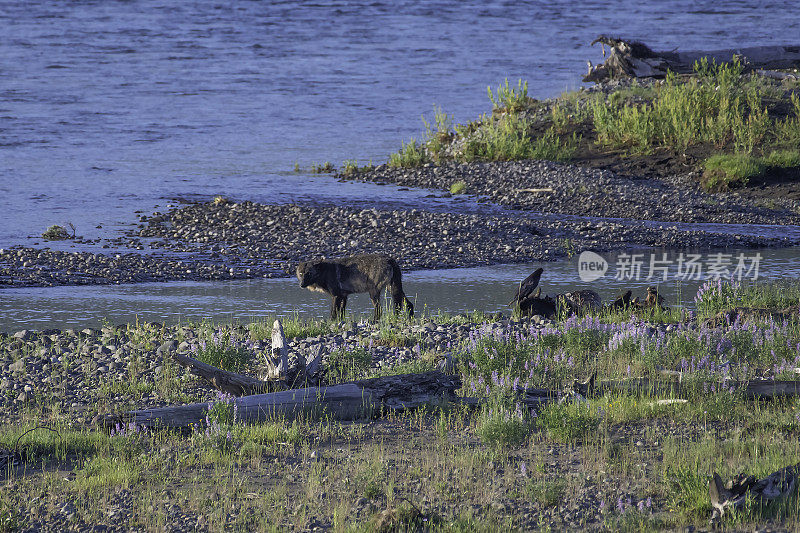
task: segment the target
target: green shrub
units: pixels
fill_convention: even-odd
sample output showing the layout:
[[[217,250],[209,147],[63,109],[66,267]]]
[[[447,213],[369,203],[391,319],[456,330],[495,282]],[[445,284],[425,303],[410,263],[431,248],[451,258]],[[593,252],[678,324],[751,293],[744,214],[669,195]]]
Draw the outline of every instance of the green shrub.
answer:
[[[321,173],[332,173],[336,170],[330,162],[326,162],[322,164],[313,164],[311,168],[311,172],[316,174]]]
[[[458,157],[462,162],[481,161],[507,161],[525,159],[545,159],[557,161],[567,161],[573,156],[577,146],[579,138],[575,135],[564,140],[559,137],[553,128],[548,129],[543,135],[535,139],[531,137],[531,125],[528,120],[517,115],[505,115],[494,119],[485,119],[483,127],[465,139],[464,149]]]
[[[345,160],[343,163],[343,167],[341,173],[345,176],[351,176],[355,174],[359,171],[359,168],[356,160]]]
[[[466,181],[457,181],[450,186],[449,192],[454,195],[463,194],[466,189]]]
[[[800,145],[800,99],[797,94],[793,92],[790,97],[793,109],[794,116],[776,122],[775,126],[776,132],[775,132],[777,143],[793,149]]]
[[[592,104],[592,118],[601,144],[647,153],[655,147],[667,146],[682,150],[693,144],[708,143],[722,146],[733,140],[736,152],[750,154],[772,129],[773,124],[762,104],[763,90],[756,84],[744,84],[743,67],[739,61],[717,65],[703,59],[694,65],[698,77],[683,81],[671,72],[662,85],[655,88],[652,102],[640,105],[623,105],[617,98],[595,99]]]
[[[42,238],[49,240],[66,240],[72,238],[68,232],[65,228],[59,225],[52,225],[42,234]]]
[[[391,167],[417,167],[429,162],[430,160],[426,153],[424,145],[418,145],[416,141],[412,138],[408,143],[403,143],[401,149],[397,152],[390,155],[388,165]]]
[[[528,85],[527,81],[523,82],[520,78],[518,81],[517,87],[509,86],[508,79],[505,79],[504,83],[498,87],[496,97],[493,93],[491,87],[487,87],[488,96],[495,109],[504,109],[511,113],[515,113],[528,107],[534,101],[528,95]]]

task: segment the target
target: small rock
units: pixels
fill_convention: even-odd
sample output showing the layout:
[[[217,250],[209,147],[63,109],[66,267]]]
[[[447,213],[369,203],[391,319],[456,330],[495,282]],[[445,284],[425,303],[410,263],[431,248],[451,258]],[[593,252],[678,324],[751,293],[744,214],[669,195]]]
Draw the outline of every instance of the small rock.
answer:
[[[32,340],[35,336],[35,335],[32,331],[28,330],[22,330],[15,332],[13,335],[14,338],[26,341]]]

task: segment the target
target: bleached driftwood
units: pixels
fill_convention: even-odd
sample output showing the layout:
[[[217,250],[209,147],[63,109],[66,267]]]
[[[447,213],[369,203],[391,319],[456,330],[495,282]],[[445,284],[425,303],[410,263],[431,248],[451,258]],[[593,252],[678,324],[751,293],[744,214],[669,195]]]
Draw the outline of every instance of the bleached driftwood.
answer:
[[[418,407],[425,404],[455,399],[454,393],[461,385],[459,377],[435,371],[426,373],[389,376],[324,387],[312,387],[244,396],[232,399],[228,402],[234,406],[239,420],[247,422],[263,421],[276,416],[292,419],[298,416],[311,414],[326,415],[342,420],[357,419],[385,409],[396,410]],[[112,425],[117,422],[132,423],[144,427],[182,427],[203,422],[209,407],[209,402],[131,411],[120,416],[107,418],[106,423]]]
[[[664,77],[668,71],[679,73],[692,73],[695,62],[704,57],[710,62],[714,61],[718,64],[730,62],[734,56],[738,57],[748,69],[787,69],[800,67],[800,46],[763,46],[707,51],[654,51],[643,43],[605,36],[600,36],[590,44],[600,43],[603,47],[604,63],[595,66],[589,61],[589,71],[583,79],[584,82],[597,82],[614,78],[637,77]],[[605,54],[605,45],[610,47],[609,54]]]
[[[266,392],[281,387],[277,382],[265,381],[249,376],[223,370],[188,356],[173,352],[172,356],[178,363],[187,368],[189,372],[209,382],[215,389],[237,396],[241,396]]]
[[[554,189],[550,187],[545,187],[543,188],[525,188],[516,190],[519,193],[529,193],[533,194],[542,193],[550,193],[554,192]]]
[[[265,354],[265,363],[266,373],[263,379],[272,380],[286,381],[288,370],[288,348],[286,338],[280,320],[275,320],[273,325],[272,334],[272,347],[271,354]]]
[[[265,366],[265,373],[258,378],[220,369],[183,354],[173,353],[173,358],[193,374],[205,380],[216,389],[237,396],[249,395],[276,391],[300,386],[317,385],[319,381],[323,351],[320,345],[310,363],[306,364],[306,358],[301,354],[297,354],[295,366],[289,367],[288,344],[280,321],[276,320],[273,326],[271,354],[264,354]]]

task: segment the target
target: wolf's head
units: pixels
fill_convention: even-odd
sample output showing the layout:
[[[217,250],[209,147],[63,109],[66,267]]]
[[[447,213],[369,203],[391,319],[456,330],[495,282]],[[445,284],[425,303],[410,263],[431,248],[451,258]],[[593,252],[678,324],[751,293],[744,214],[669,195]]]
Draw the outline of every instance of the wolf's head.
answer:
[[[318,265],[312,262],[302,262],[297,266],[296,275],[302,288],[305,288],[317,282],[319,278]]]

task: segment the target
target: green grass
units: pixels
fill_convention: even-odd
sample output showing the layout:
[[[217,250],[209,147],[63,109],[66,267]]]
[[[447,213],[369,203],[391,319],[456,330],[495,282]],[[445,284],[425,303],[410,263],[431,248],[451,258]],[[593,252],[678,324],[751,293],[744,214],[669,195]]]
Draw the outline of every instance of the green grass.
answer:
[[[797,309],[800,304],[800,287],[792,283],[747,283],[707,282],[701,288],[695,301],[698,317],[703,318],[713,316],[720,312],[738,307],[763,308],[775,310]]]
[[[750,179],[764,174],[768,170],[773,170],[800,167],[800,150],[774,150],[764,157],[760,157],[745,153],[725,154],[717,154],[707,159],[704,164],[703,187],[710,191],[725,190],[729,188],[737,187],[746,185]]]
[[[477,421],[476,433],[487,445],[498,448],[518,446],[526,441],[530,433],[531,425],[527,411],[518,405],[514,405],[507,399],[495,398],[488,404],[483,407]]]
[[[546,406],[539,414],[536,420],[538,426],[545,430],[550,438],[562,442],[573,442],[586,439],[597,439],[597,431],[600,425],[600,418],[597,411],[592,409],[587,405],[583,403],[570,402],[563,404],[553,403]]]
[[[713,191],[725,190],[729,188],[746,185],[749,179],[760,175],[766,170],[760,159],[747,154],[717,154],[707,159],[704,164],[703,186],[706,190]]]
[[[304,318],[296,313],[290,316],[280,318],[284,333],[287,338],[303,338],[312,337],[329,334],[337,327],[335,323],[329,321],[310,318]],[[252,340],[266,340],[271,339],[274,318],[268,318],[263,320],[259,320],[249,323],[247,326]]]
[[[796,150],[776,150],[771,152],[761,160],[766,167],[781,168],[785,168],[800,167],[800,150],[794,149]]]
[[[237,340],[228,329],[220,327],[218,331],[210,331],[206,333],[205,337],[196,348],[195,353],[197,359],[213,366],[231,371],[239,371],[248,366],[255,354],[245,346],[243,342]]]
[[[326,369],[326,377],[329,383],[338,383],[351,381],[365,377],[365,372],[371,367],[372,361],[372,356],[366,349],[362,348],[349,349],[341,348],[332,352],[329,357]]]

